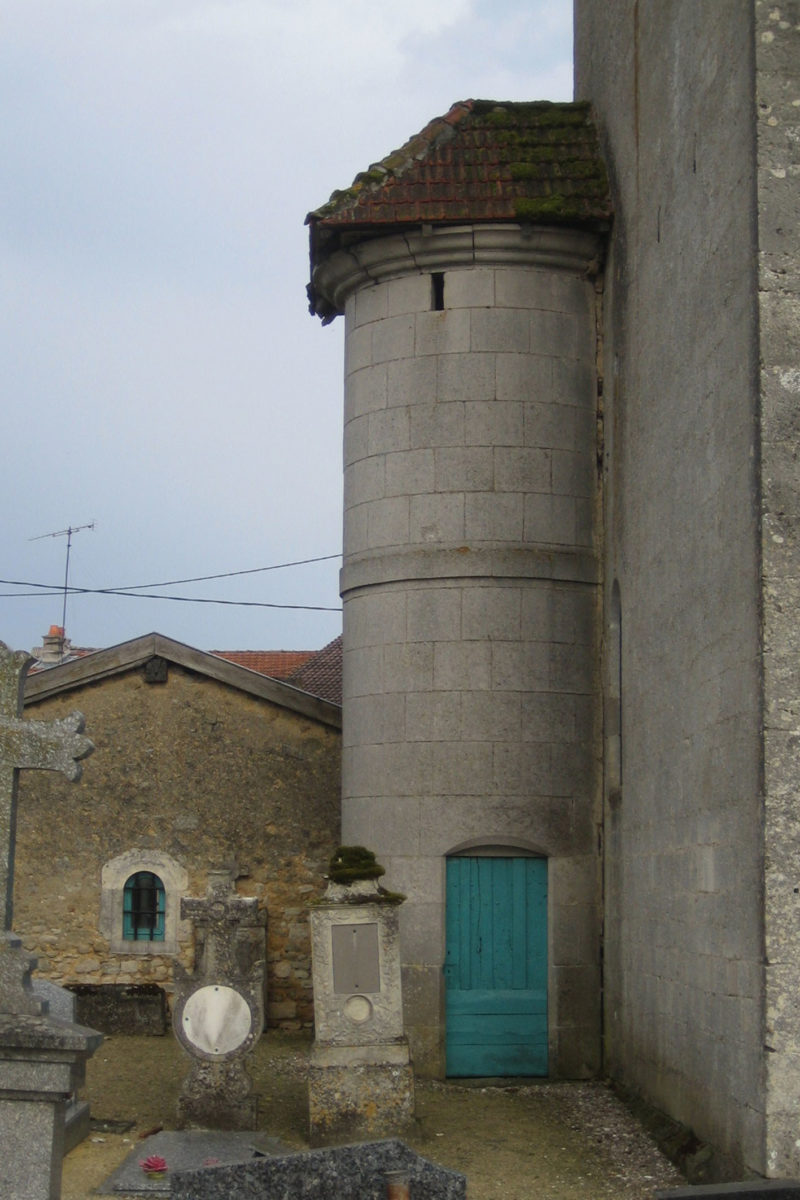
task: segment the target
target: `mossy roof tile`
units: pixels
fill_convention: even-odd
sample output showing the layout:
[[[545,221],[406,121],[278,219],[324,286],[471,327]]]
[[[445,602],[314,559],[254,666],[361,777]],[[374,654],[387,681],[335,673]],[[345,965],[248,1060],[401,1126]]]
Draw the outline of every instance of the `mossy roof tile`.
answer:
[[[350,188],[334,192],[329,201],[306,217],[312,228],[312,261],[321,250],[334,248],[348,231],[373,230],[415,222],[438,224],[464,220],[560,222],[595,226],[608,222],[611,212],[608,184],[589,105],[584,103],[464,101],[455,104],[446,115],[435,119],[399,149],[357,176]],[[535,201],[542,196],[548,200],[539,219]],[[568,200],[561,214],[555,201],[560,194]]]

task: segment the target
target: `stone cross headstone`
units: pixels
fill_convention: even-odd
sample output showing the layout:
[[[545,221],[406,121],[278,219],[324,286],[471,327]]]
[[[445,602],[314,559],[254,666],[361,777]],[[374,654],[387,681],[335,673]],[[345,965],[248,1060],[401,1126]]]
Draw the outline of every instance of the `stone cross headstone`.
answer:
[[[24,683],[28,668],[34,659],[24,652],[12,652],[0,641],[0,891],[4,904],[4,931],[11,931],[13,912],[13,886],[18,776],[20,769],[40,769],[61,771],[71,781],[79,780],[81,773],[80,760],[91,754],[94,748],[90,740],[83,735],[84,719],[80,713],[74,712],[63,718],[47,722],[22,720]]]
[[[48,1015],[48,1002],[34,992],[30,977],[37,960],[23,950],[21,941],[11,932],[18,776],[20,769],[58,770],[74,781],[81,777],[80,761],[92,752],[94,746],[83,734],[83,717],[78,712],[51,722],[22,720],[24,679],[32,659],[25,652],[12,652],[0,641],[0,891],[4,907],[4,922],[0,945],[0,1146],[0,1195],[27,1200],[55,1200],[60,1194],[61,1166],[64,1152],[66,1108],[83,1074],[85,1062],[101,1042],[103,1035]]]
[[[181,918],[195,922],[196,963],[192,975],[175,962],[175,1001],[173,1007],[173,1029],[193,1062],[184,1082],[178,1104],[178,1125],[230,1130],[255,1128],[257,1103],[245,1064],[263,1030],[265,1011],[264,988],[266,948],[265,930],[266,914],[258,909],[258,900],[237,895],[232,869],[210,870],[205,898],[184,898],[181,902]]]

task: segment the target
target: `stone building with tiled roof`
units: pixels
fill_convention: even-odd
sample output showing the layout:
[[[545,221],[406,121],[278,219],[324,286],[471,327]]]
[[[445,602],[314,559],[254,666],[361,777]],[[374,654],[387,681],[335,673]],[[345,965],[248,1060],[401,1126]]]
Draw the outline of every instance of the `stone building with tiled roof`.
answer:
[[[796,716],[800,707],[797,425],[798,360],[797,25],[786,7],[736,0],[717,6],[575,0],[577,104],[459,103],[310,214],[310,308],[326,322],[345,316],[345,417],[343,605],[343,840],[368,845],[387,868],[386,885],[408,895],[401,914],[405,1017],[417,1069],[430,1074],[578,1076],[606,1072],[696,1132],[710,1176],[799,1175],[800,1048]]]
[[[40,974],[85,993],[97,988],[122,1010],[141,984],[172,992],[174,960],[190,967],[194,952],[193,927],[179,917],[182,896],[203,896],[210,868],[235,865],[239,893],[256,898],[268,916],[267,971],[269,1024],[291,1028],[310,1027],[313,1019],[307,905],[324,888],[323,874],[339,840],[340,706],[262,673],[154,633],[40,670],[26,679],[25,708],[29,719],[51,720],[79,708],[96,748],[77,791],[53,772],[23,772],[21,780],[16,855],[16,909],[26,948],[38,956]],[[129,910],[143,876],[149,882],[144,894],[159,901],[134,922]]]

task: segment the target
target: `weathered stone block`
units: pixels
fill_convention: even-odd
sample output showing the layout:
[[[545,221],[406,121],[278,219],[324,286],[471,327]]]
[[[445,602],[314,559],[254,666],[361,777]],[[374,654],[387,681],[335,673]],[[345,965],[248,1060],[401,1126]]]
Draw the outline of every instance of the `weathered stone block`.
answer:
[[[577,545],[576,506],[573,497],[542,494],[529,494],[524,497],[524,542],[529,543],[536,543],[560,545]]]
[[[468,271],[446,271],[445,276],[445,307],[450,308],[465,308],[492,307],[495,303],[495,271],[487,268],[476,268]]]
[[[385,492],[387,496],[396,495],[410,495],[432,492],[434,485],[434,451],[430,448],[400,451],[394,453],[387,453],[385,460]]]
[[[429,273],[418,274],[397,279],[384,286],[387,293],[387,316],[428,311],[431,306],[432,296],[431,279]]]
[[[386,407],[388,393],[387,368],[384,364],[376,366],[368,365],[352,371],[348,378],[347,397],[345,416],[346,422]]]
[[[387,301],[388,289],[383,285],[378,284],[358,292],[354,299],[354,310],[352,316],[352,328],[383,319],[387,314]]]
[[[505,694],[495,692],[481,692],[463,695],[462,700],[462,735],[465,740],[501,741],[505,742],[516,741],[521,738],[521,701],[519,693]]]
[[[548,493],[552,490],[558,490],[555,486],[555,456],[560,452],[552,452],[548,449],[519,447],[497,447],[494,451],[494,468],[495,490],[500,491],[533,492]]]
[[[409,518],[410,541],[415,544],[442,542],[460,543],[464,538],[464,502],[463,493],[425,496],[413,496],[410,501]]]
[[[387,387],[387,405],[392,406],[412,406],[418,404],[429,404],[435,400],[437,392],[437,363],[434,357],[393,361],[388,364]]]
[[[418,313],[416,317],[416,353],[418,357],[467,352],[470,348],[470,310],[446,310],[444,311]]]
[[[344,494],[346,508],[381,498],[385,495],[385,459],[381,456],[374,456],[356,461],[346,468],[344,475]]]
[[[406,637],[409,642],[444,640],[461,626],[462,594],[460,588],[455,587],[427,587],[409,592],[406,601]]]
[[[360,327],[353,327],[345,336],[345,374],[348,378],[361,369],[372,365],[372,344],[373,324]]]
[[[530,315],[525,309],[497,308],[473,309],[470,315],[471,319],[470,342],[471,348],[477,352],[488,351],[503,353],[527,353],[529,349],[530,335]]]
[[[549,646],[544,642],[534,642],[504,641],[491,644],[491,688],[497,690],[531,692],[543,692],[549,690],[550,676],[550,655]]]
[[[403,314],[397,316],[389,317],[369,327],[372,331],[372,363],[376,364],[396,360],[406,360],[414,353],[415,321],[414,316]]]
[[[439,404],[461,402],[492,402],[496,397],[496,370],[497,356],[492,353],[455,353],[439,356],[436,363],[437,372],[436,398]]]
[[[436,690],[455,690],[486,689],[492,686],[492,647],[486,643],[472,643],[452,641],[434,644],[434,655],[433,686]]]
[[[487,402],[467,401],[465,407],[465,434],[467,444],[471,446],[499,446],[520,447],[523,441],[523,426],[524,406],[521,402],[496,400]]]
[[[410,417],[409,445],[413,448],[424,447],[463,446],[465,438],[464,404],[460,399],[453,402],[442,402],[434,404],[419,404],[408,410]]]
[[[394,545],[406,545],[409,539],[409,498],[405,496],[373,501],[368,507],[368,532],[369,544],[375,547]]]
[[[437,448],[435,452],[435,486],[437,492],[467,492],[480,491],[485,492],[492,489],[494,478],[494,460],[491,448],[469,446],[465,447],[453,447]]]
[[[434,644],[430,641],[405,644],[401,643],[385,646],[383,653],[383,688],[388,692],[401,692],[430,691],[433,684]]]
[[[523,496],[513,493],[468,493],[465,498],[465,533],[468,541],[499,541],[519,543],[523,540]]]
[[[430,767],[429,786],[431,794],[440,796],[461,795],[486,795],[492,788],[492,748],[489,742],[462,742],[457,745],[457,752],[453,754],[453,748],[439,742],[430,744]]]

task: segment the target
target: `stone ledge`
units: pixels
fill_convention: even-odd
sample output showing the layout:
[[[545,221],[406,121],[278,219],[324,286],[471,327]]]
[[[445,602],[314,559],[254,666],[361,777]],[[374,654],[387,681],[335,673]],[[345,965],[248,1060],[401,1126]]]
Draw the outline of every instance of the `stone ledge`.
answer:
[[[589,551],[532,547],[508,548],[464,545],[414,547],[408,550],[371,551],[349,559],[340,573],[340,592],[343,597],[354,590],[379,584],[425,580],[470,579],[474,578],[540,580],[555,582],[597,584],[600,579],[600,565],[597,556]]]

